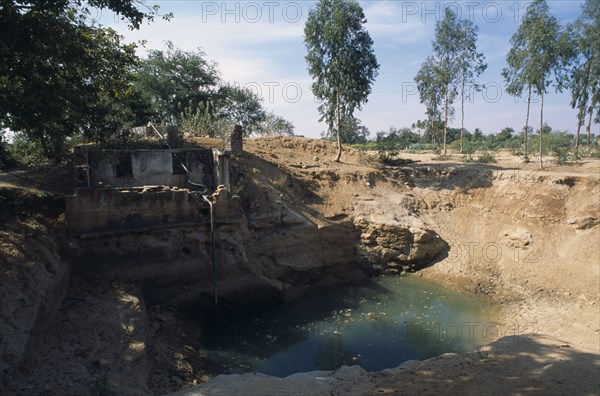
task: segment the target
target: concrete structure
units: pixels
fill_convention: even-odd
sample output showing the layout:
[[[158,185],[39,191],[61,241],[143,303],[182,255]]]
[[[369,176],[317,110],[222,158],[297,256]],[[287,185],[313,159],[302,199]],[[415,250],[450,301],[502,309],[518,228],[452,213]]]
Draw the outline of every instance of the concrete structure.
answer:
[[[230,152],[234,156],[241,156],[243,153],[243,128],[239,125],[235,125],[232,131],[226,135],[225,140],[225,149]]]
[[[147,230],[186,226],[209,221],[208,205],[202,195],[209,195],[218,190],[221,197],[231,191],[230,153],[224,150],[203,148],[164,150],[100,150],[90,146],[80,146],[75,151],[75,164],[78,189],[76,195],[67,200],[67,218],[70,234],[88,237],[95,237],[112,233],[143,232]],[[219,206],[219,219],[240,216],[236,207],[220,201]],[[200,193],[191,193],[191,189]]]
[[[148,185],[162,185],[183,188],[187,187],[187,180],[206,185],[208,187],[214,189],[217,185],[214,175],[213,149],[137,150],[102,150],[88,149],[84,146],[77,149],[76,166],[79,170],[77,184],[81,188],[96,188],[105,186],[118,187],[134,187]]]

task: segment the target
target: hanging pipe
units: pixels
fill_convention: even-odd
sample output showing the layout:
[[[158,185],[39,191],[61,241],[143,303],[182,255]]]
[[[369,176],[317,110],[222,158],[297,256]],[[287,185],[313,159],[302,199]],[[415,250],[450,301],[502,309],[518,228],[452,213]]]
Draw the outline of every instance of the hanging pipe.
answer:
[[[210,208],[210,220],[211,242],[211,255],[213,272],[213,276],[214,296],[215,306],[218,305],[217,282],[216,259],[216,248],[214,226],[214,218],[213,203],[207,195],[202,195],[203,199],[209,204]]]

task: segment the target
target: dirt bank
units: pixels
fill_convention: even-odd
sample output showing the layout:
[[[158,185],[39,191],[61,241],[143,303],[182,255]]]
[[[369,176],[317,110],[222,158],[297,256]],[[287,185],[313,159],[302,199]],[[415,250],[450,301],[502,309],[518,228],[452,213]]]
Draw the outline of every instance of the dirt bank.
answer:
[[[446,162],[434,161],[431,155],[401,154],[414,162],[395,166],[382,166],[374,155],[348,149],[340,163],[332,163],[333,143],[300,138],[267,138],[246,140],[247,153],[237,164],[244,173],[243,182],[235,186],[245,218],[227,237],[247,263],[246,272],[290,298],[311,284],[329,284],[378,273],[397,274],[418,270],[417,274],[453,287],[487,295],[498,303],[501,317],[495,327],[484,326],[497,341],[479,351],[464,355],[446,355],[423,362],[408,362],[395,369],[370,374],[357,367],[343,368],[335,372],[303,373],[282,380],[259,375],[219,376],[189,393],[194,394],[321,394],[425,393],[564,394],[597,393],[600,335],[599,295],[600,291],[600,200],[600,162],[596,160],[558,168],[550,162],[544,172],[504,154],[495,165],[462,164],[457,157]],[[34,351],[32,360],[19,371],[10,369],[12,384],[8,392],[16,394],[91,394],[111,391],[117,394],[163,394],[206,382],[206,355],[194,345],[201,328],[182,313],[180,304],[152,301],[146,287],[134,278],[116,279],[114,273],[75,275],[69,286],[58,288],[66,297],[54,321],[48,323],[43,344]],[[23,255],[32,242],[22,239],[12,244]],[[21,287],[28,291],[36,281],[25,281]],[[48,256],[43,255],[34,264],[42,267]],[[188,294],[194,285],[178,285]],[[22,231],[9,231],[12,239]]]
[[[456,161],[434,161],[431,155],[400,155],[418,162],[400,167],[378,167],[374,158],[359,152],[352,152],[345,156],[342,164],[328,163],[325,149],[317,143],[281,138],[251,141],[249,145],[256,152],[275,159],[298,180],[310,180],[319,186],[319,199],[308,203],[308,207],[332,217],[347,215],[361,210],[365,201],[377,206],[379,215],[408,212],[450,244],[448,256],[417,274],[450,286],[490,296],[500,306],[500,320],[487,330],[498,340],[478,351],[463,355],[449,354],[422,362],[408,362],[395,369],[369,374],[357,367],[343,368],[335,372],[304,373],[281,379],[252,374],[237,376],[221,376],[198,388],[180,394],[233,394],[242,390],[246,394],[343,394],[405,393],[410,394],[468,393],[509,394],[598,394],[600,390],[600,316],[598,307],[600,288],[600,229],[598,221],[600,212],[600,163],[596,160],[560,167],[549,162],[543,172],[508,155],[501,155],[497,164],[487,165],[466,164]]]

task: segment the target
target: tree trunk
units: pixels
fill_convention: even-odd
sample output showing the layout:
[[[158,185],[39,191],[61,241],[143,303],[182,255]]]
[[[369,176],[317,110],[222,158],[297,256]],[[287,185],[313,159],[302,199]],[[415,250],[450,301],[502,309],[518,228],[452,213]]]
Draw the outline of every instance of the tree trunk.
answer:
[[[338,147],[336,156],[334,161],[336,162],[340,162],[340,160],[342,152],[341,131],[341,118],[340,109],[339,92],[337,93],[336,104],[336,113],[337,135],[337,139]]]
[[[446,147],[447,139],[447,132],[448,112],[448,88],[450,87],[445,87],[447,88],[445,94],[445,102],[444,119],[443,140],[443,154],[446,155],[447,153],[447,145]]]
[[[524,153],[524,160],[525,162],[529,162],[527,147],[527,140],[529,116],[530,112],[531,92],[531,86],[529,86],[528,89],[527,105],[526,120],[524,131],[523,141]]]
[[[432,139],[432,143],[434,146],[437,142],[437,139],[434,127],[434,119],[432,116],[430,120],[431,126]]]
[[[584,112],[584,108],[582,105],[579,110],[578,119],[578,123],[577,130],[575,138],[575,159],[576,161],[579,157],[579,152],[578,154],[579,149],[580,133],[581,128],[584,121],[584,116],[585,118]]]
[[[460,154],[464,153],[463,152],[464,136],[464,95],[465,81],[464,78],[462,82],[461,97],[461,121],[460,142]]]
[[[593,112],[593,108],[594,107],[590,106],[588,114],[589,115],[588,120],[588,122],[586,128],[586,145],[589,147],[591,143],[591,127]]]
[[[541,99],[540,118],[540,125],[539,142],[540,158],[539,156],[540,164],[540,169],[543,169],[543,110],[544,98],[544,94],[542,91],[541,95]]]

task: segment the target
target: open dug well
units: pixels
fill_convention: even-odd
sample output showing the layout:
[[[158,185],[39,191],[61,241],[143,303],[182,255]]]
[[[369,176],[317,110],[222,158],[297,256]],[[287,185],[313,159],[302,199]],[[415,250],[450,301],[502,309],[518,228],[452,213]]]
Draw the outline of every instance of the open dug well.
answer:
[[[329,161],[335,147],[328,142],[299,138],[263,138],[244,141],[244,152],[232,156],[218,149],[221,142],[202,140],[202,148],[182,154],[186,165],[208,192],[191,193],[173,167],[171,154],[133,153],[127,156],[128,186],[94,172],[75,196],[33,189],[3,173],[1,187],[3,211],[0,245],[2,249],[0,347],[3,394],[93,395],[206,394],[286,395],[329,394],[598,394],[600,381],[600,207],[600,166],[597,160],[539,170],[506,155],[493,166],[434,161],[426,154],[405,154],[415,162],[386,167],[364,152],[345,150],[340,164]],[[90,155],[87,165],[102,164],[102,156]],[[133,182],[151,176],[153,186]],[[169,179],[160,171],[169,168]]]

